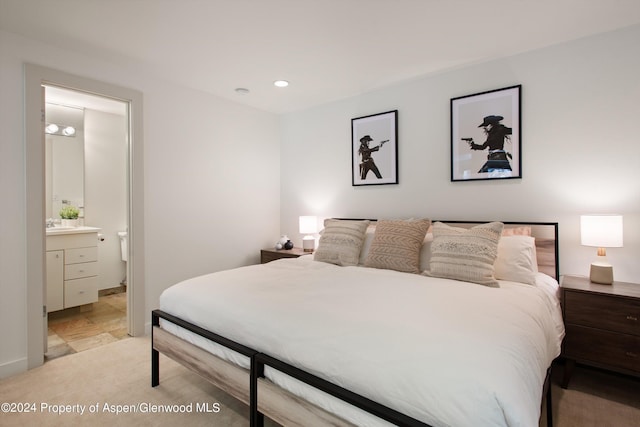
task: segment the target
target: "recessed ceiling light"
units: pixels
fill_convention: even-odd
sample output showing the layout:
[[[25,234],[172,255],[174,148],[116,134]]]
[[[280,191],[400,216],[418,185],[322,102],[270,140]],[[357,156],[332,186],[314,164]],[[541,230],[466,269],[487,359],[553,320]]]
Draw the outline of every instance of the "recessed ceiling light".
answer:
[[[235,91],[239,94],[240,94],[244,95],[249,93],[250,92],[249,89],[239,87],[241,88],[236,88]]]
[[[285,80],[276,80],[275,82],[274,80],[274,85],[278,87],[287,87],[289,84],[289,82]]]

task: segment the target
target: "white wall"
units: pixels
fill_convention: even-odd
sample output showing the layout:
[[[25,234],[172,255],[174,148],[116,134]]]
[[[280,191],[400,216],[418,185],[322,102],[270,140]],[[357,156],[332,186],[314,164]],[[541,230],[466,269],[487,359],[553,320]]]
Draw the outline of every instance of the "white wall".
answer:
[[[640,114],[640,56],[636,54],[640,41],[640,25],[623,30],[410,81],[388,88],[305,111],[291,113],[283,116],[281,230],[300,245],[297,223],[298,215],[310,215],[365,218],[380,218],[425,216],[438,219],[540,221],[559,221],[561,274],[588,274],[589,263],[595,255],[595,248],[581,247],[579,239],[579,215],[586,213],[619,213],[624,215],[624,248],[608,249],[608,256],[613,265],[616,280],[640,282],[640,265],[637,260],[640,249],[640,133],[638,129]],[[523,179],[495,181],[450,182],[450,98],[522,84],[522,135]],[[350,119],[394,109],[399,109],[399,185],[351,187]]]
[[[202,93],[169,84],[142,70],[132,60],[107,61],[98,56],[86,56],[0,31],[0,181],[0,193],[3,197],[0,217],[0,324],[12,326],[0,330],[0,378],[26,369],[27,340],[26,309],[26,237],[24,132],[23,65],[27,62],[141,91],[144,97],[145,209],[145,237],[146,317],[156,307],[160,292],[178,280],[201,273],[219,270],[259,261],[259,249],[270,244],[279,231],[279,123],[277,116]]]
[[[105,238],[98,243],[99,290],[118,287],[125,276],[125,263],[121,258],[120,240],[117,232],[127,230],[127,122],[125,116],[88,109],[85,109],[84,133],[85,137],[84,163],[85,167],[84,176],[85,180],[84,201],[85,225],[101,228],[100,234]]]

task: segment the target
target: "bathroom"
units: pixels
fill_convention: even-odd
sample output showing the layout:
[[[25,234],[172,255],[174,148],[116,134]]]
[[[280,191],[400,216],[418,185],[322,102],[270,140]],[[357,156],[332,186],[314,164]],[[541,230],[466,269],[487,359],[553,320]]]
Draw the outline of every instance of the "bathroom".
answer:
[[[126,299],[127,245],[128,132],[127,103],[52,86],[45,86],[45,126],[55,124],[59,129],[46,128],[45,133],[45,219],[48,243],[53,234],[74,235],[87,231],[95,232],[96,259],[92,272],[92,293],[97,289],[97,301],[77,306],[73,304],[58,305],[48,310],[49,330],[47,360],[93,347],[126,337],[128,330]],[[59,210],[69,206],[77,208],[79,212],[76,228],[63,228]],[[65,260],[64,268],[70,267]]]

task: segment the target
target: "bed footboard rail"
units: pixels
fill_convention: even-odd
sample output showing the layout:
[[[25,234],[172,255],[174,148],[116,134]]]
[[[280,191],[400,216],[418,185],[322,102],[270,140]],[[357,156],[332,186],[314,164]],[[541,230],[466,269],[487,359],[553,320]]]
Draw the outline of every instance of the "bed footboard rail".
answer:
[[[154,330],[160,327],[160,318],[181,327],[200,336],[237,352],[251,359],[251,365],[249,379],[247,386],[249,389],[249,396],[248,403],[251,408],[257,406],[256,395],[256,391],[252,386],[250,378],[254,369],[254,357],[258,352],[251,348],[219,335],[198,326],[158,309],[152,311],[152,324],[151,339],[152,343],[151,350],[151,384],[153,388],[159,385],[159,356],[160,352],[154,347]],[[261,414],[250,411],[250,426],[263,426],[265,420]]]
[[[262,387],[259,388],[259,382],[264,380],[264,368],[267,366],[292,377],[328,394],[393,424],[409,427],[431,427],[431,426],[406,415],[360,395],[286,363],[262,353],[258,353],[254,356],[252,365],[251,388],[257,394]],[[251,411],[256,413],[255,416],[261,416],[259,410],[261,397],[258,394],[256,405],[251,406]]]
[[[152,334],[151,338],[153,344],[153,329],[160,326],[160,319],[166,320],[200,336],[222,345],[243,355],[252,358],[258,351],[214,333],[198,326],[185,321],[161,310],[152,310]],[[152,387],[159,385],[159,351],[155,350],[152,344]]]
[[[251,364],[248,379],[250,419],[250,427],[263,427],[265,415],[278,421],[278,417],[283,415],[282,407],[278,407],[282,402],[289,403],[303,400],[290,394],[265,378],[265,367],[269,367],[304,383],[386,421],[396,425],[410,427],[431,427],[431,426],[404,414],[277,359],[195,325],[160,310],[152,310],[151,381],[152,388],[159,385],[159,351],[154,346],[154,330],[160,329],[160,318],[165,320],[250,358]],[[291,416],[305,417],[309,413],[321,421],[309,425],[351,426],[351,424],[306,401],[304,410],[296,415],[286,414],[281,419],[292,420]],[[543,405],[546,404],[547,427],[552,427],[552,403],[550,378],[551,368],[548,369],[543,390]],[[161,335],[158,331],[158,340],[162,341]]]

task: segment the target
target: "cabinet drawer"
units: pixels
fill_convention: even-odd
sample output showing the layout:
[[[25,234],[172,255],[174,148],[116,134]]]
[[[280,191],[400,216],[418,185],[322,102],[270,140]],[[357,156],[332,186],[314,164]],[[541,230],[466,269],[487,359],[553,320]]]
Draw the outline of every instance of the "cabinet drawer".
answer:
[[[617,367],[634,371],[640,372],[640,337],[573,325],[567,325],[564,341],[564,355],[571,359],[593,362],[605,365]]]
[[[585,293],[581,292],[565,291],[564,296],[565,318],[565,323],[592,327],[611,331],[632,334],[640,337],[640,301],[636,299]]]
[[[281,258],[279,254],[267,252],[261,252],[261,262],[262,264],[270,262]]]
[[[301,252],[297,248],[292,250],[284,250],[280,251],[266,250],[261,250],[261,262],[262,264],[270,262],[276,260],[284,258],[296,258],[306,254]]]
[[[96,276],[98,273],[98,262],[87,262],[85,263],[69,264],[65,265],[65,269],[64,276],[65,280],[76,279],[85,277]]]
[[[88,262],[97,261],[98,249],[96,245],[92,247],[86,247],[70,249],[65,250],[65,264],[71,264]]]
[[[74,248],[96,246],[98,241],[97,232],[91,232],[87,233],[70,234],[52,235],[47,235],[46,240],[46,250],[56,250]]]
[[[70,280],[65,280],[64,285],[65,289],[64,294],[65,308],[92,303],[98,301],[98,280],[96,276]]]

